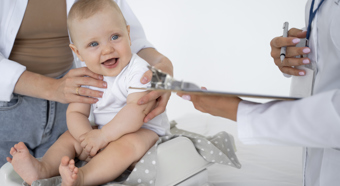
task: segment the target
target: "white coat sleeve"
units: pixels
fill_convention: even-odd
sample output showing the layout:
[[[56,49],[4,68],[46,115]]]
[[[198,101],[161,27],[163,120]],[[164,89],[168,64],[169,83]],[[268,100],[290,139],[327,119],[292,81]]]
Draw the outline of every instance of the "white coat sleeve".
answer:
[[[26,69],[26,67],[16,62],[10,60],[4,57],[2,53],[0,53],[0,74],[1,76],[0,81],[0,85],[1,89],[0,90],[0,101],[10,101],[12,93],[13,93],[15,85],[16,85],[17,81],[21,75]]]
[[[131,47],[132,53],[138,53],[141,49],[148,48],[154,48],[152,44],[146,39],[146,36],[142,27],[142,26],[137,18],[125,0],[116,0],[116,2],[120,8],[124,16],[127,23],[130,27]]]
[[[238,136],[243,143],[248,144],[271,144],[294,145],[307,147],[326,148],[340,148],[340,90],[334,90],[325,92],[296,101],[275,101],[263,104],[254,103],[246,101],[240,102],[237,116]]]

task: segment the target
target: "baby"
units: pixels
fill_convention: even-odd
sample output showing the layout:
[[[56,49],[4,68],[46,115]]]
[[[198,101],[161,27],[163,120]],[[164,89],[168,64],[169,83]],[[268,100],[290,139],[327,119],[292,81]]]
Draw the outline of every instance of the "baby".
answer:
[[[73,43],[70,47],[80,60],[84,61],[90,70],[103,76],[108,85],[99,101],[93,105],[93,112],[98,129],[92,129],[88,119],[90,112],[91,105],[82,103],[70,103],[67,112],[67,120],[68,130],[53,144],[40,161],[31,156],[25,144],[21,142],[15,145],[10,151],[12,158],[7,157],[7,161],[11,162],[16,172],[29,184],[36,180],[61,175],[63,186],[74,185],[97,185],[106,183],[113,180],[117,177],[132,164],[138,161],[157,140],[159,136],[165,135],[169,130],[169,123],[165,112],[144,124],[143,119],[155,105],[155,102],[138,106],[137,101],[148,92],[139,90],[129,89],[129,87],[147,87],[140,83],[140,79],[147,70],[148,63],[135,54],[132,54],[130,47],[130,29],[116,3],[112,0],[80,0],[75,3],[70,11],[67,22],[71,38]],[[80,168],[75,167],[74,158],[87,161],[86,165]]]

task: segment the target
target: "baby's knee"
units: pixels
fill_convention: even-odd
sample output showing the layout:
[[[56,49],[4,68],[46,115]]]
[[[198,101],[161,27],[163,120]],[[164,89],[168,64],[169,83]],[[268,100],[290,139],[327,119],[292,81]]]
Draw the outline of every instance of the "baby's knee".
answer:
[[[128,134],[124,136],[125,145],[126,150],[131,152],[135,155],[135,159],[136,161],[140,159],[146,152],[147,151],[156,143],[158,139],[158,135],[154,132],[146,129],[142,129],[144,130],[133,133]]]

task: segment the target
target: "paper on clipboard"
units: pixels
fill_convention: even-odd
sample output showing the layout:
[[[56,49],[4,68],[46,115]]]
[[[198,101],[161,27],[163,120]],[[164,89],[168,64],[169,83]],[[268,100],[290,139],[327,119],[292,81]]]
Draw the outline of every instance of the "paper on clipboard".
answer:
[[[210,95],[227,96],[234,96],[254,98],[272,99],[279,100],[296,100],[301,98],[299,97],[293,97],[279,96],[269,95],[253,94],[245,93],[229,92],[215,91],[207,90],[203,90],[198,86],[190,82],[178,81],[173,78],[168,74],[163,72],[158,69],[154,68],[156,67],[149,66],[148,68],[152,71],[151,87],[149,88],[130,87],[128,88],[135,89],[148,90],[152,91],[157,90],[155,91],[172,92],[178,92],[188,94]]]

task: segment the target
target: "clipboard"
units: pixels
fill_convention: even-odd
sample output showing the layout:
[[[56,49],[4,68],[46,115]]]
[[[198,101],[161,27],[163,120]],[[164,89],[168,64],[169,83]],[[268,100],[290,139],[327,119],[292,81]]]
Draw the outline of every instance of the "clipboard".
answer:
[[[177,92],[187,94],[207,95],[218,96],[234,96],[252,98],[272,99],[277,100],[297,100],[303,98],[301,97],[279,96],[270,95],[256,94],[245,93],[233,92],[213,91],[209,90],[203,90],[198,86],[194,84],[189,82],[179,81],[176,80],[171,76],[152,66],[148,66],[148,67],[152,72],[151,87],[147,88],[131,87],[128,88],[133,89],[137,89],[150,91],[173,92]]]

